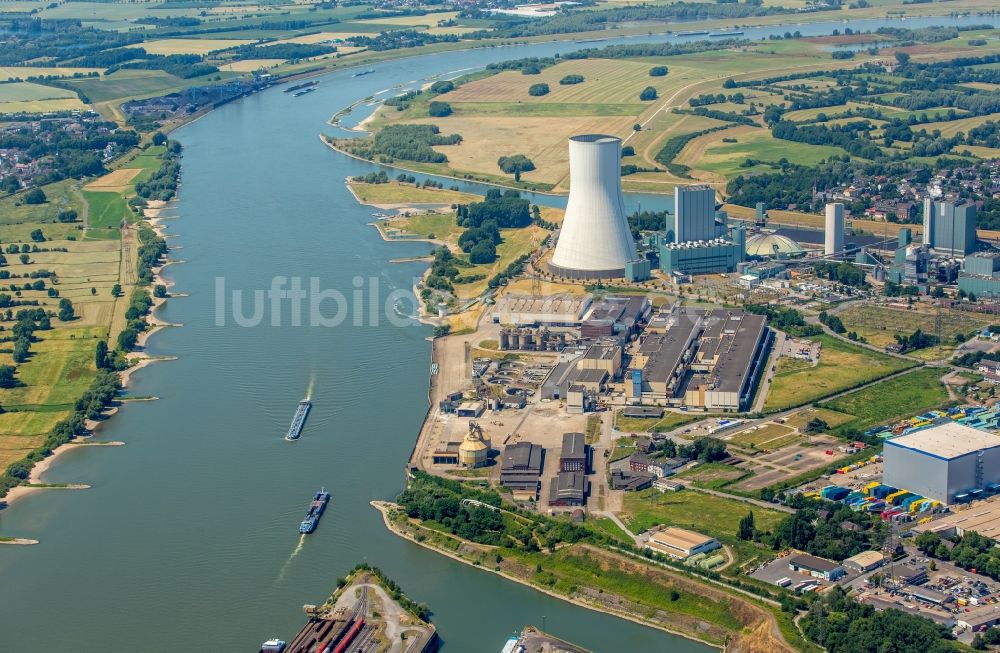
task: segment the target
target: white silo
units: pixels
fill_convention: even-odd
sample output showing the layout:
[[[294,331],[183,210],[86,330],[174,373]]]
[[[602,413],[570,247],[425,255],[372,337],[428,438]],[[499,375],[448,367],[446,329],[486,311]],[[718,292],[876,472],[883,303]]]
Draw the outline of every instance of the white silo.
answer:
[[[827,203],[825,209],[825,244],[824,255],[831,255],[843,253],[844,249],[844,233],[845,229],[844,220],[844,207],[842,203]]]
[[[625,216],[621,188],[621,140],[613,136],[593,134],[576,136],[569,138],[570,192],[564,220],[550,265],[553,274],[569,277],[585,279],[623,277],[626,264],[637,259],[637,250]]]

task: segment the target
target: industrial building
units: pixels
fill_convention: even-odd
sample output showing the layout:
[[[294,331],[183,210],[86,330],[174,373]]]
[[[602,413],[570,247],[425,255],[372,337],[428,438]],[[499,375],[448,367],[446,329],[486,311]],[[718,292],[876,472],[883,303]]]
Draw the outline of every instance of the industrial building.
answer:
[[[677,559],[684,559],[702,553],[706,553],[721,548],[721,544],[714,538],[692,531],[674,527],[666,527],[651,534],[647,542],[647,547],[654,551],[665,554]]]
[[[828,203],[825,207],[825,230],[824,253],[827,256],[833,256],[844,252],[844,233],[845,229],[844,216],[844,206],[840,203]]]
[[[607,338],[616,337],[623,340],[629,339],[636,334],[641,324],[648,320],[653,306],[646,295],[627,295],[621,296],[607,297],[593,303],[588,314],[586,314],[581,325],[581,338]]]
[[[881,567],[886,559],[881,551],[864,551],[848,558],[843,561],[843,567],[848,570],[858,573],[865,573]]]
[[[840,565],[832,561],[807,554],[798,554],[791,556],[788,560],[788,565],[790,570],[801,573],[832,582],[846,575],[845,569]]]
[[[663,331],[646,333],[641,340],[626,385],[626,396],[631,402],[695,407],[723,411],[742,411],[749,405],[766,362],[773,336],[763,316],[732,310],[682,309],[676,306],[665,319]]]
[[[588,491],[588,483],[582,471],[561,471],[550,481],[549,506],[580,506],[584,505]]]
[[[585,441],[585,437],[583,433],[576,432],[572,433],[564,433],[563,436],[559,467],[560,472],[580,472],[584,473],[588,470],[589,464],[588,458],[589,448]]]
[[[953,422],[948,422],[885,441],[883,483],[947,504],[961,503],[981,494],[988,485],[1000,482],[1000,436]]]
[[[958,288],[977,297],[1000,297],[1000,252],[993,251],[970,254],[964,260],[963,270],[958,274]]]
[[[775,232],[760,232],[746,239],[745,253],[747,258],[768,258],[785,259],[800,258],[806,255],[806,251],[793,239]]]
[[[584,315],[591,306],[592,298],[588,295],[560,294],[543,296],[512,294],[503,294],[494,307],[492,317],[494,323],[519,326],[537,326],[541,325],[574,327],[580,325]]]
[[[674,205],[673,242],[678,243],[705,241],[712,241],[724,235],[726,231],[725,221],[718,219],[716,213],[715,190],[708,185],[691,185],[689,186],[676,186],[674,196]]]
[[[722,235],[709,240],[670,242],[664,236],[657,239],[660,270],[669,275],[681,274],[690,275],[697,275],[734,272],[745,255],[744,247]],[[737,228],[741,233],[743,228]]]
[[[519,442],[505,447],[501,464],[500,484],[512,491],[515,500],[533,500],[537,499],[541,475],[544,463],[544,448],[529,442]]]
[[[974,251],[976,244],[976,205],[966,201],[949,201],[935,202],[927,198],[924,204],[924,243],[939,253],[957,256],[964,256]]]
[[[592,134],[575,136],[569,138],[570,191],[565,215],[549,268],[554,275],[576,279],[595,279],[624,277],[626,265],[639,259],[634,241],[625,216],[621,187],[621,140],[614,136]]]

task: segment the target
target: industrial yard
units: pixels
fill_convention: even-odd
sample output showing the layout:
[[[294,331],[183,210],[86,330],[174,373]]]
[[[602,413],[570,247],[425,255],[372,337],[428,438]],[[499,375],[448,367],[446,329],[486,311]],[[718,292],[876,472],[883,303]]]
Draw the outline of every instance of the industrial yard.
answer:
[[[399,601],[392,599],[379,570],[361,566],[353,572],[325,603],[319,606],[305,605],[304,610],[309,620],[289,642],[274,638],[262,645],[261,653],[315,653],[319,651],[334,653],[432,653],[438,650],[439,642],[435,627],[402,605],[400,601],[410,602],[404,595]]]

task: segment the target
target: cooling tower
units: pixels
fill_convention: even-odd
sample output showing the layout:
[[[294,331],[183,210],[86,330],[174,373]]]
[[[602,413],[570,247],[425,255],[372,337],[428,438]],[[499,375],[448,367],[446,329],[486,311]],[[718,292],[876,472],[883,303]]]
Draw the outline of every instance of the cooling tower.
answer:
[[[621,139],[605,135],[580,135],[569,138],[570,191],[565,217],[550,265],[553,274],[572,278],[589,279],[623,277],[626,263],[638,259],[635,243],[631,235],[624,211],[620,177]]]

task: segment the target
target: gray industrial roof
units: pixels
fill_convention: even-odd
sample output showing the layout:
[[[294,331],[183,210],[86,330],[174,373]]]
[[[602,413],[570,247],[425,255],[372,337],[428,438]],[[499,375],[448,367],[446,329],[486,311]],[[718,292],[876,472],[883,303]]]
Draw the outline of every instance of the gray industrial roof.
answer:
[[[585,457],[585,438],[583,433],[575,432],[570,433],[564,433],[563,437],[561,455],[564,458],[580,458]]]

